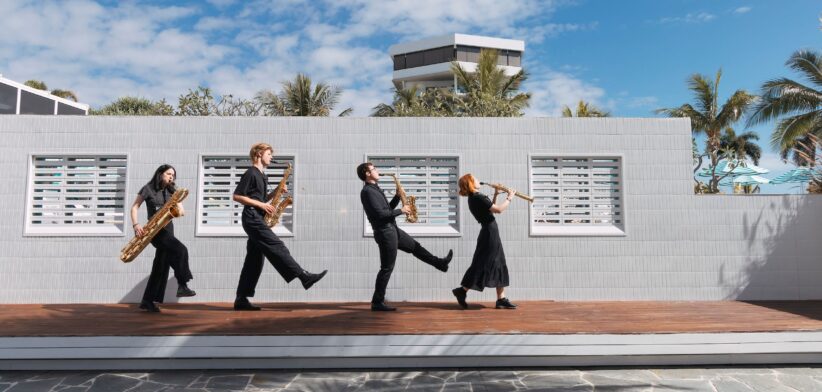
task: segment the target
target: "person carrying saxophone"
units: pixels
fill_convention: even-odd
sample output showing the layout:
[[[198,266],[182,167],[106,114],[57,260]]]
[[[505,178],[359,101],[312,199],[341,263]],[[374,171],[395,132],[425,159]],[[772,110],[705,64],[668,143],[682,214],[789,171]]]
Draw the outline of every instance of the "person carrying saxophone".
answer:
[[[156,250],[149,278],[139,307],[149,312],[160,312],[160,308],[154,303],[162,303],[169,274],[169,267],[174,270],[174,274],[178,284],[176,297],[189,297],[197,294],[187,286],[187,282],[193,279],[189,266],[188,248],[174,236],[173,222],[169,222],[166,226],[160,229],[151,241]],[[176,170],[171,165],[165,164],[157,168],[151,180],[141,188],[132,205],[130,215],[135,233],[138,237],[149,235],[138,221],[138,211],[143,202],[146,202],[148,221],[172,198],[176,190],[174,182],[176,178]],[[182,204],[178,203],[176,207],[182,216],[184,212]]]
[[[377,275],[374,292],[371,302],[371,311],[393,311],[397,309],[385,304],[385,292],[395,264],[398,249],[412,254],[419,259],[443,272],[447,271],[454,252],[450,249],[446,257],[440,258],[433,255],[404,231],[397,227],[395,217],[401,214],[412,214],[412,207],[404,204],[401,209],[394,209],[400,202],[399,191],[390,202],[377,184],[381,175],[371,162],[366,162],[358,166],[356,170],[358,176],[364,183],[360,196],[366,215],[373,229],[374,239],[378,244],[380,255],[380,269]]]
[[[253,164],[242,176],[233,194],[233,200],[244,205],[241,219],[243,228],[248,236],[246,255],[240,276],[233,309],[241,311],[254,311],[262,309],[250,303],[248,297],[253,297],[264,263],[265,256],[287,283],[298,277],[306,291],[327,273],[326,269],[318,274],[311,273],[303,269],[294,259],[285,245],[266,223],[265,215],[277,213],[277,208],[270,203],[265,202],[274,194],[267,194],[268,179],[263,170],[270,165],[273,154],[273,147],[265,143],[258,143],[251,146],[250,155]]]

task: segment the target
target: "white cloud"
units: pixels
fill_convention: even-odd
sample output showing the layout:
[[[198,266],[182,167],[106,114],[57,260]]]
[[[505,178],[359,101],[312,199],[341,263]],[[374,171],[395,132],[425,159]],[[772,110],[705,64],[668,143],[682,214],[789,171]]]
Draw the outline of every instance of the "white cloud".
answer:
[[[747,6],[742,6],[744,7],[739,7],[734,10],[733,13],[736,14],[744,14],[749,12],[753,9],[751,7]]]
[[[195,30],[201,31],[218,30],[224,30],[233,29],[237,27],[237,21],[230,18],[216,17],[204,17],[199,20],[194,26]]]
[[[529,116],[560,116],[563,106],[575,107],[580,99],[602,108],[608,108],[612,103],[603,101],[605,94],[605,90],[582,80],[570,74],[548,70],[535,75],[525,82],[522,89],[532,93],[531,104],[525,113]]]
[[[248,99],[261,89],[279,90],[281,81],[293,78],[298,71],[346,90],[338,108],[353,107],[356,116],[367,116],[374,105],[391,100],[391,62],[385,47],[376,47],[373,38],[383,36],[398,41],[456,32],[526,39],[534,43],[561,34],[598,28],[596,23],[555,23],[549,20],[556,9],[569,2],[565,0],[526,0],[505,3],[494,0],[412,0],[369,1],[365,0],[279,0],[275,2],[268,0],[214,0],[190,6],[164,6],[79,0],[69,1],[0,1],[0,15],[15,15],[2,21],[7,34],[0,35],[0,72],[15,80],[42,79],[53,88],[68,88],[78,93],[81,101],[97,107],[125,95],[136,95],[154,99],[166,98],[173,103],[180,94],[199,85],[209,85],[217,94],[228,93]],[[581,98],[600,104],[604,91],[569,74],[547,72],[527,83],[527,89],[546,102],[535,105],[534,113],[554,113],[558,106]]]
[[[696,13],[689,13],[684,16],[676,17],[664,17],[659,19],[656,23],[663,24],[686,23],[690,24],[705,23],[710,21],[716,18],[716,15],[710,13],[704,12],[700,12]]]
[[[647,108],[654,109],[658,108],[658,98],[653,96],[643,96],[639,97],[633,97],[628,100],[625,105],[630,108]]]

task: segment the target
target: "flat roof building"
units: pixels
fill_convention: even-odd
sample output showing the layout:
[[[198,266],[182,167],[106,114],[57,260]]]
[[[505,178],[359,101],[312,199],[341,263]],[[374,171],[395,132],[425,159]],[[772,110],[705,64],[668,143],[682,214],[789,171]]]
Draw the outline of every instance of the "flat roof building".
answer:
[[[89,105],[72,101],[49,93],[48,91],[36,89],[20,83],[4,78],[0,74],[0,114],[25,114],[48,115],[88,115]]]
[[[443,87],[456,89],[457,85],[455,77],[451,70],[451,62],[456,61],[465,69],[472,73],[476,68],[481,49],[496,49],[499,53],[498,65],[503,68],[507,75],[513,75],[521,70],[521,64],[525,46],[524,41],[462,34],[450,34],[421,40],[393,45],[388,49],[393,61],[393,81],[396,89],[409,88],[415,85],[421,88]]]

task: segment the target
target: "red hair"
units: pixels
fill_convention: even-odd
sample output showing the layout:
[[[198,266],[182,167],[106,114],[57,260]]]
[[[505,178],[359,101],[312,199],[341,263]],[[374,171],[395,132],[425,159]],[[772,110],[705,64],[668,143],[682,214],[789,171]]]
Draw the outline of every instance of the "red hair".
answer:
[[[473,193],[477,192],[476,183],[475,177],[469,173],[464,175],[460,178],[458,182],[459,190],[459,195],[463,196],[467,196]]]

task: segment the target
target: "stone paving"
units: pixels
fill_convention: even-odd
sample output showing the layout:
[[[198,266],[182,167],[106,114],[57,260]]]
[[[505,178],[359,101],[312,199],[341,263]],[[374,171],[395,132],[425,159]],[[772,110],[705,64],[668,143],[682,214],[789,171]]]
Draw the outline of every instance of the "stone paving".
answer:
[[[444,392],[527,391],[742,391],[822,391],[822,367],[796,367],[778,368],[756,367],[722,368],[683,368],[648,369],[574,369],[538,370],[534,369],[474,370],[467,369],[406,371],[339,371],[335,372],[234,370],[230,371],[214,371],[96,372],[47,371],[33,372],[0,372],[0,392],[44,391],[89,392],[103,391],[107,392],[244,391],[440,391]]]

